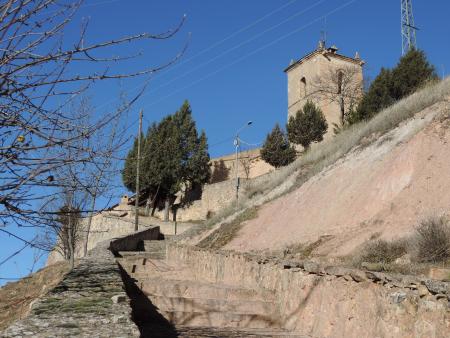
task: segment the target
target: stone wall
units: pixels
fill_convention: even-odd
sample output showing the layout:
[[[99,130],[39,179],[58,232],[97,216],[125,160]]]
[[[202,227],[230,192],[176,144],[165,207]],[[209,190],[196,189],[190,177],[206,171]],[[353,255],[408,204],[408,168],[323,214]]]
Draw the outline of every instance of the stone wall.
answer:
[[[155,226],[143,231],[138,232],[115,240],[111,242],[109,249],[115,254],[119,253],[121,251],[139,251],[144,250],[144,241],[152,241],[160,239],[161,235],[159,226]]]
[[[260,148],[259,148],[239,152],[239,156],[238,169],[239,177],[251,179],[267,173],[275,169],[274,167],[263,161],[260,154]],[[211,159],[212,183],[216,183],[225,180],[235,180],[236,172],[235,164],[236,166],[235,154],[231,154]],[[220,171],[224,171],[226,175],[215,173],[216,170]]]
[[[88,247],[88,251],[92,250],[97,244],[106,240],[123,236],[134,233],[134,219],[127,217],[119,217],[109,212],[105,211],[94,216],[92,221],[90,235],[89,233]],[[64,260],[63,256],[58,251],[54,250],[49,254],[47,261],[47,265],[50,265],[58,261]],[[83,241],[76,246],[75,251],[75,257],[79,258],[84,256],[84,238]],[[139,229],[140,230],[146,229],[150,226],[141,223]],[[87,224],[87,219],[83,219],[83,224]]]
[[[212,184],[206,184],[203,189],[201,199],[193,201],[185,206],[176,210],[176,220],[179,222],[187,222],[192,221],[205,220],[216,213],[234,203],[236,199],[236,182],[233,178],[225,181]],[[272,179],[271,173],[275,171],[271,166],[271,170],[266,167],[267,171],[262,169],[259,175],[253,177],[248,179],[241,177],[240,180],[240,194],[242,195],[248,187],[257,186],[262,183]],[[155,213],[155,217],[162,219],[164,218],[164,210],[157,210]],[[174,215],[172,211],[170,211],[170,220],[174,220]],[[261,160],[264,164],[266,163]]]
[[[200,220],[204,220],[216,213],[220,210],[227,207],[235,201],[236,191],[235,180],[229,180],[204,186],[203,192],[200,200],[196,200],[185,206],[176,210],[176,220],[179,222],[186,222]],[[159,210],[155,212],[155,216],[162,220],[164,216],[164,210]],[[241,190],[246,184],[247,180],[241,178]],[[173,211],[170,211],[170,220],[174,220],[174,216]]]
[[[407,276],[396,276],[373,272],[356,270],[339,267],[324,267],[312,262],[295,263],[257,258],[247,255],[222,252],[211,252],[192,247],[169,244],[167,248],[167,259],[172,264],[182,264],[189,265],[197,281],[225,284],[257,289],[262,288],[276,292],[284,328],[316,337],[447,337],[450,330],[450,320],[449,303],[450,287],[447,283]]]

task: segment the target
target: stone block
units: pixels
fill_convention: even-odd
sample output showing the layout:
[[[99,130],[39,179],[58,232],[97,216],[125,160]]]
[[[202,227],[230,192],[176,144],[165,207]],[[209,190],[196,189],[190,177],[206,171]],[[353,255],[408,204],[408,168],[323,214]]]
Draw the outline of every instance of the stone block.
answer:
[[[112,302],[115,304],[126,302],[128,299],[126,295],[127,294],[117,294],[119,295],[115,295],[111,297]]]
[[[305,271],[310,272],[308,273],[319,274],[321,271],[321,269],[319,264],[311,261],[307,261],[309,262],[304,262],[304,267]]]

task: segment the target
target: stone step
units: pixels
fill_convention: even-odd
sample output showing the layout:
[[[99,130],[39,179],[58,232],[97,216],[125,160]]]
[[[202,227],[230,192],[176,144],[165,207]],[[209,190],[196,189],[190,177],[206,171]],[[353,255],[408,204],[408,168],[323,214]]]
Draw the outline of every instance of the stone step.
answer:
[[[203,327],[197,327],[175,326],[179,337],[185,338],[190,337],[202,338],[206,337],[237,338],[250,337],[267,338],[271,337],[286,338],[309,338],[310,336],[303,335],[293,332],[291,332],[279,329],[254,329],[246,328],[248,329],[225,328]]]
[[[215,312],[211,311],[207,312],[199,311],[163,311],[159,310],[158,312],[163,316],[171,323],[175,325],[180,325],[193,327],[198,326],[205,326],[223,328],[255,328],[259,329],[270,328],[270,329],[277,328],[281,328],[282,324],[277,319],[266,316],[251,314],[245,314],[221,312]]]
[[[174,311],[211,312],[222,312],[259,315],[277,317],[279,313],[275,303],[258,300],[257,301],[247,300],[230,300],[216,299],[198,298],[176,297],[169,297],[166,295],[147,294],[153,304],[162,311]]]
[[[180,297],[202,299],[238,300],[241,301],[247,300],[256,301],[263,301],[270,302],[275,301],[274,292],[262,289],[256,290],[237,287],[223,284],[201,283],[193,281],[184,281],[156,279],[146,279],[140,283],[140,288],[145,294],[152,295],[163,295],[167,297]]]

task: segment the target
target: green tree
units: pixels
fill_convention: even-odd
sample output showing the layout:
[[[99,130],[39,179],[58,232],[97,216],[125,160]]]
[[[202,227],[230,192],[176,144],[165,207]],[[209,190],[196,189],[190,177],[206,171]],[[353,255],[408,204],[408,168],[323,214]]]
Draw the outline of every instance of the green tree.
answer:
[[[264,144],[261,150],[261,156],[263,160],[276,168],[288,165],[294,161],[296,157],[296,151],[289,143],[286,136],[278,124],[276,124],[272,131],[267,136]]]
[[[319,142],[323,140],[323,136],[326,132],[328,128],[327,122],[320,108],[315,105],[312,101],[308,100],[302,109],[297,111],[296,115],[290,117],[287,126],[288,140],[293,143],[302,145],[307,150],[312,142]]]
[[[353,111],[349,119],[349,124],[353,123],[371,118],[380,111],[401,99],[413,93],[426,83],[426,82],[437,78],[435,71],[434,66],[429,63],[424,52],[420,50],[413,49],[403,56],[392,70],[388,69],[382,68],[379,74],[372,83],[355,111]]]
[[[395,100],[392,94],[393,92],[393,72],[388,69],[382,68],[379,74],[371,84],[367,92],[363,97],[359,105],[356,110],[352,112],[349,122],[352,123],[364,120],[369,119],[381,110],[393,104]]]
[[[209,154],[206,134],[202,131],[199,137],[193,117],[190,105],[187,100],[175,114],[166,117],[158,124],[154,124],[148,129],[142,152],[142,179],[141,184],[142,188],[148,195],[147,208],[152,200],[154,207],[158,201],[165,201],[165,220],[168,220],[169,209],[175,198],[176,193],[182,189],[192,189],[207,182],[210,178]],[[123,183],[129,189],[135,186],[132,182],[135,178],[136,142],[128,155],[123,172]]]
[[[413,93],[427,82],[433,79],[437,79],[434,66],[429,63],[424,51],[412,49],[400,59],[398,63],[392,72],[393,82],[392,95],[394,99],[398,100]]]

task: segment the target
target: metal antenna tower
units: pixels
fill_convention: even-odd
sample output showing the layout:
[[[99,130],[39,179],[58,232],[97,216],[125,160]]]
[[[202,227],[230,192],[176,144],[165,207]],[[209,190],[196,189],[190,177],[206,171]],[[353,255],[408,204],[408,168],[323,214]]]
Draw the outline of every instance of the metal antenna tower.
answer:
[[[416,48],[416,30],[419,30],[414,24],[414,20],[412,6],[412,0],[401,0],[401,24],[402,46],[402,56],[410,50]]]

